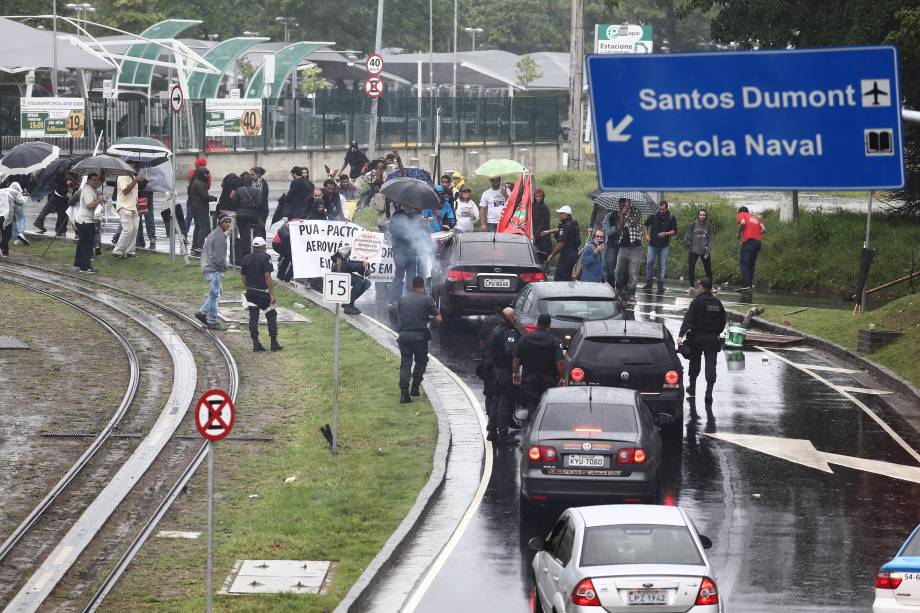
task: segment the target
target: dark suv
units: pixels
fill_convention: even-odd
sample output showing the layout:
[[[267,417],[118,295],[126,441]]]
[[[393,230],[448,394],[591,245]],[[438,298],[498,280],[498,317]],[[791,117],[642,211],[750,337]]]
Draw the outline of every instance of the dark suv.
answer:
[[[510,306],[521,288],[530,283],[544,281],[546,277],[532,244],[525,236],[508,234],[470,232],[452,237],[436,260],[432,273],[431,286],[432,295],[445,317],[464,315],[486,315],[494,313],[495,306]]]
[[[680,435],[683,418],[683,368],[677,354],[672,336],[663,323],[629,320],[586,321],[570,343],[566,357],[566,368],[570,385],[596,385],[626,388],[639,391],[654,414],[667,413],[674,419],[662,429]]]

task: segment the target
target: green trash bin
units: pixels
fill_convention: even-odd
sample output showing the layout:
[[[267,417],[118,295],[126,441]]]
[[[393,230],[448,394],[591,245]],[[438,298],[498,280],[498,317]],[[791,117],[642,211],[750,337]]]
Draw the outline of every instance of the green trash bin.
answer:
[[[725,346],[728,347],[738,349],[742,348],[744,344],[746,333],[746,328],[741,324],[733,323],[728,326],[728,334],[725,341]]]

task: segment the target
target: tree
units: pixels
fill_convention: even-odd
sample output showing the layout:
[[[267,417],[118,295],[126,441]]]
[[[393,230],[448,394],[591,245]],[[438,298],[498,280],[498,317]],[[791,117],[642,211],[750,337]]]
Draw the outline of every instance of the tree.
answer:
[[[322,68],[315,66],[310,67],[305,67],[300,69],[300,77],[299,88],[302,93],[309,95],[314,94],[321,90],[329,88],[331,84],[321,76],[322,72]]]
[[[519,85],[525,89],[534,81],[543,77],[543,73],[538,68],[537,64],[531,56],[527,55],[520,58],[516,64],[516,78]]]

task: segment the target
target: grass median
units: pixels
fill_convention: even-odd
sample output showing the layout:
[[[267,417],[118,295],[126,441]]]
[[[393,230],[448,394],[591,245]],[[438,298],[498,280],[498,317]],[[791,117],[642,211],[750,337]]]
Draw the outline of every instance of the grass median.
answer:
[[[294,309],[311,320],[305,324],[279,324],[283,352],[253,354],[245,324],[240,330],[219,333],[237,358],[242,376],[234,434],[270,434],[275,440],[269,443],[224,442],[216,444],[215,585],[219,589],[237,559],[332,560],[338,564],[327,595],[216,596],[215,607],[223,611],[325,611],[334,608],[402,520],[428,478],[437,434],[436,418],[426,397],[407,406],[399,404],[397,384],[398,358],[347,324],[342,326],[340,454],[333,456],[318,429],[330,421],[334,317],[286,288],[278,288],[278,305]],[[102,607],[107,611],[200,611],[204,609],[206,544],[204,534],[197,540],[152,538]],[[117,260],[108,252],[96,258],[97,278],[166,301],[190,314],[196,310],[207,291],[196,260],[186,268],[179,257],[173,264],[166,256],[139,251],[137,259]],[[202,469],[160,526],[164,530],[203,531],[206,527],[206,477]],[[58,241],[45,259],[70,271],[75,246]],[[238,273],[226,274],[224,296],[235,299],[243,290]],[[14,257],[44,249],[46,242],[37,241],[32,248],[15,252]]]
[[[783,324],[787,322],[794,329],[830,340],[851,349],[856,349],[859,329],[868,329],[871,323],[881,330],[892,330],[904,333],[898,339],[865,357],[890,368],[920,388],[920,363],[917,359],[917,348],[920,344],[920,294],[903,297],[873,311],[853,315],[849,310],[792,307],[769,305],[761,317],[774,323]]]

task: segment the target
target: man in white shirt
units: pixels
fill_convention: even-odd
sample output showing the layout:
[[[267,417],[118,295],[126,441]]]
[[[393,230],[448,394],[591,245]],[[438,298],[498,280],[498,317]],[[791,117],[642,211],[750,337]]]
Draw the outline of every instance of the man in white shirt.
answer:
[[[479,208],[471,199],[471,190],[467,185],[460,190],[459,199],[456,204],[456,208],[455,213],[457,221],[454,230],[460,232],[472,232],[476,223],[480,218]]]
[[[94,210],[104,202],[105,198],[99,191],[101,180],[98,174],[93,173],[88,175],[86,183],[80,193],[79,205],[76,209],[74,220],[77,237],[77,244],[74,265],[78,267],[81,272],[88,273],[98,272],[91,266],[91,259],[95,242],[96,226],[94,218]]]
[[[507,198],[503,195],[501,187],[501,177],[495,176],[490,178],[491,188],[482,193],[480,204],[481,213],[479,218],[481,231],[495,232],[502,215]]]
[[[116,257],[122,258],[135,256],[136,238],[139,226],[139,216],[137,208],[138,196],[138,176],[139,164],[132,162],[131,164],[135,171],[132,176],[119,176],[116,181],[116,210],[121,224],[122,232],[112,254]]]

